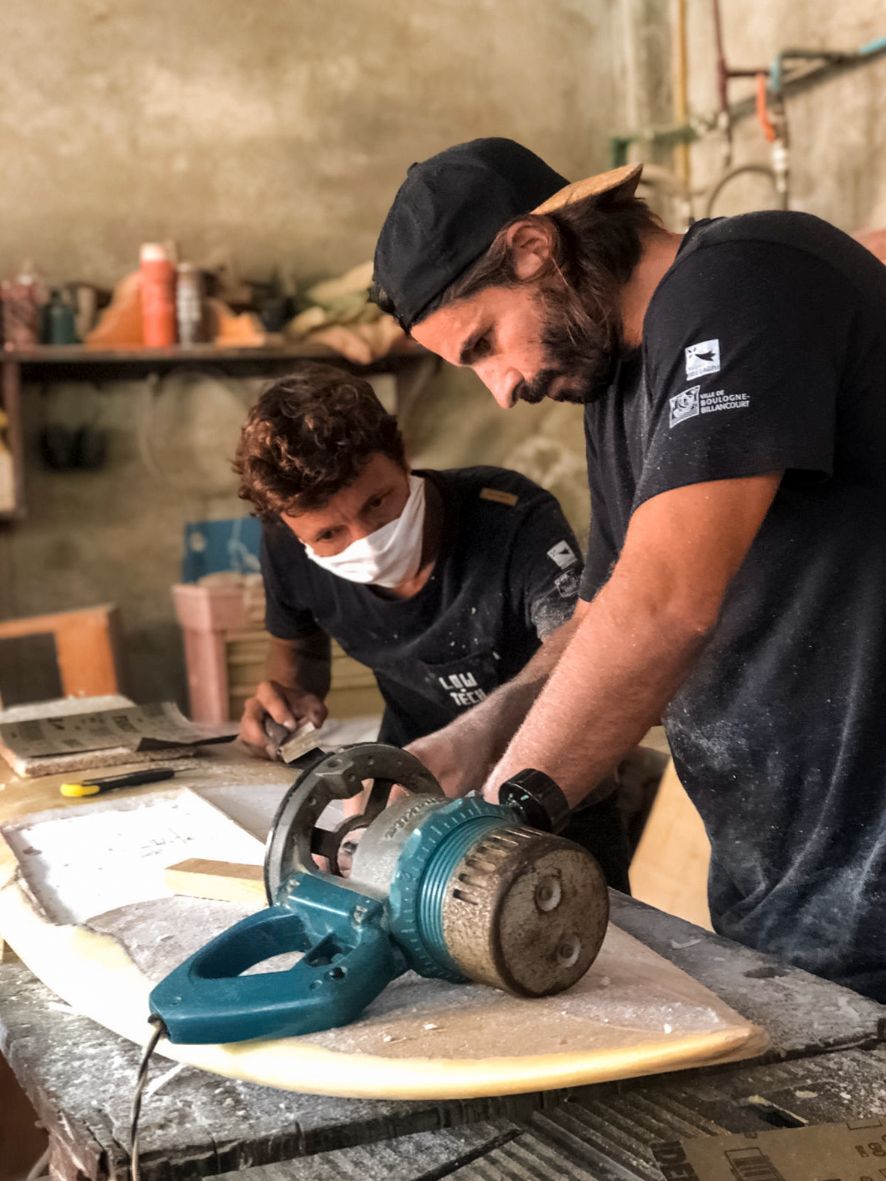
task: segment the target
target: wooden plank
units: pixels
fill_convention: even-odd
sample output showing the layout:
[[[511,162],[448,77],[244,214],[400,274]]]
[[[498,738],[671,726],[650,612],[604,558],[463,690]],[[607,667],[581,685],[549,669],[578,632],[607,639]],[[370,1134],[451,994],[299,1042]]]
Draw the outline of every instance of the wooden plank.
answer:
[[[28,1170],[47,1148],[47,1135],[37,1125],[37,1116],[32,1106],[18,1084],[4,1057],[0,1053],[0,1150],[0,1181],[19,1181],[26,1176]]]
[[[485,1156],[520,1134],[519,1126],[506,1119],[494,1123],[486,1122],[467,1127],[438,1130],[393,1138],[380,1143],[323,1153],[311,1157],[222,1174],[217,1181],[309,1181],[340,1181],[344,1178],[365,1181],[428,1181],[453,1175],[453,1171]]]
[[[87,345],[40,345],[25,349],[7,349],[3,359],[11,364],[34,366],[117,364],[122,362],[179,364],[193,361],[212,362],[264,360],[330,359],[350,368],[391,368],[402,362],[427,357],[426,351],[411,341],[406,341],[394,352],[369,366],[354,366],[332,348],[308,340],[300,343],[286,343],[272,338],[266,343],[253,346],[220,346],[212,344],[150,348],[143,345],[112,347],[91,347]]]
[[[662,778],[655,801],[630,867],[631,893],[640,901],[710,930],[711,922],[707,899],[707,882],[710,857],[710,844],[700,816],[686,794],[671,760]]]
[[[714,1072],[695,1072],[610,1087],[597,1087],[570,1092],[552,1108],[531,1114],[526,1131],[446,1176],[452,1181],[488,1181],[493,1178],[519,1176],[544,1181],[611,1178],[661,1181],[662,1174],[655,1160],[657,1146],[679,1141],[734,1132],[747,1133],[771,1132],[775,1128],[848,1121],[886,1114],[886,1050],[867,1053],[851,1050],[786,1063],[722,1068]],[[246,1173],[244,1181],[260,1181]]]
[[[261,866],[243,865],[197,858],[192,858],[180,862],[167,868],[164,872],[164,884],[176,895],[241,903],[248,906],[263,907],[266,902],[263,870]]]
[[[65,694],[82,696],[99,696],[121,692],[120,629],[120,614],[116,605],[108,604],[96,608],[62,613],[58,616],[55,637],[58,665]]]
[[[839,1122],[886,1114],[886,1047],[876,1046],[868,1050],[851,1049],[787,1061],[748,1066],[740,1070],[725,1070],[712,1075],[689,1075],[674,1079],[674,1086],[666,1091],[651,1080],[644,1084],[643,1093],[652,1096],[668,1095],[671,1100],[689,1107],[730,1131],[751,1131],[774,1127]]]
[[[49,634],[54,638],[60,675],[65,695],[100,696],[119,693],[120,689],[119,662],[119,613],[116,605],[107,603],[87,608],[0,621],[0,639]]]

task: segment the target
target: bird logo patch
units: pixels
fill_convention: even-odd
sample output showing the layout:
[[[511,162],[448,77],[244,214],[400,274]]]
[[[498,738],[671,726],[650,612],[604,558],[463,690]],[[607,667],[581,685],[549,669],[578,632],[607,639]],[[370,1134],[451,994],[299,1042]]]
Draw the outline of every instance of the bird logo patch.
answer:
[[[706,375],[720,372],[720,343],[718,338],[701,342],[688,346],[685,350],[686,372],[686,379],[691,380]]]
[[[555,544],[552,548],[547,551],[547,555],[556,565],[562,569],[566,569],[576,563],[577,558],[571,547],[567,541],[563,540]]]

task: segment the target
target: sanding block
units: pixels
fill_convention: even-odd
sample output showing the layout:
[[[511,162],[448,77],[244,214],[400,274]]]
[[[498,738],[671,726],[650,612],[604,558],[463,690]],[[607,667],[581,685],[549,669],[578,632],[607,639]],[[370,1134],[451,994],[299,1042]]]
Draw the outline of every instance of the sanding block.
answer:
[[[276,748],[274,757],[287,764],[291,764],[302,756],[319,747],[318,729],[311,721],[305,721],[293,732],[270,717],[266,716],[264,723],[265,732]]]

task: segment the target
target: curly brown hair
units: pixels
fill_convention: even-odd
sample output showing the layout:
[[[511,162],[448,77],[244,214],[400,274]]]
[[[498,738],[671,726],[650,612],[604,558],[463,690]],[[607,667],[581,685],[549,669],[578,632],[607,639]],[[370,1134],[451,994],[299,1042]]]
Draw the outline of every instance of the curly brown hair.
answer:
[[[305,361],[296,371],[270,385],[252,408],[240,436],[232,468],[240,477],[238,496],[252,504],[258,516],[274,520],[281,512],[296,513],[323,507],[334,494],[353,483],[373,454],[382,453],[406,469],[405,446],[394,415],[387,413],[368,382],[335,366]]]

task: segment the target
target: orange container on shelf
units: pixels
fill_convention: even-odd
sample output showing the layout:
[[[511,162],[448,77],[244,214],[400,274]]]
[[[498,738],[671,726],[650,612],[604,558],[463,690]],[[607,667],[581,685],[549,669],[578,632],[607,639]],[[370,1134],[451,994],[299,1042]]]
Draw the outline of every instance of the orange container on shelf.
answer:
[[[141,246],[140,262],[143,332],[144,344],[150,347],[169,347],[176,343],[175,268],[166,247],[161,244],[147,243]]]

